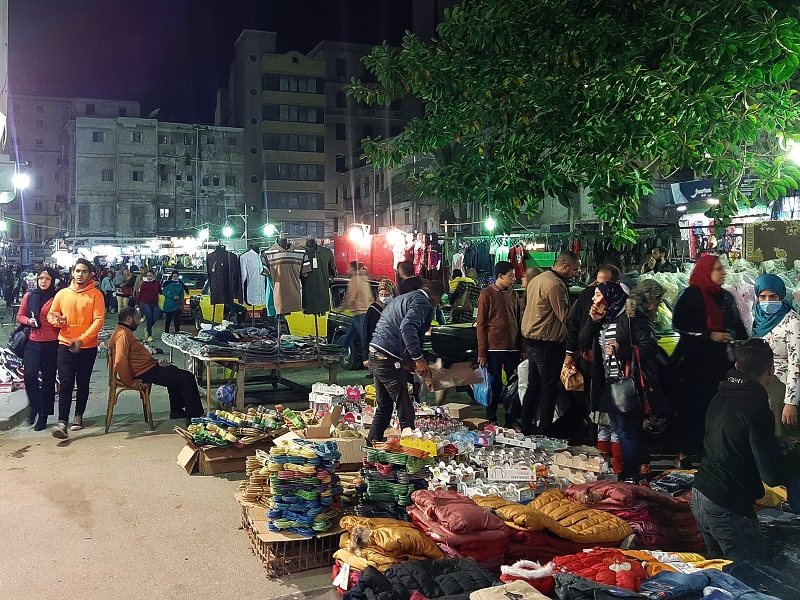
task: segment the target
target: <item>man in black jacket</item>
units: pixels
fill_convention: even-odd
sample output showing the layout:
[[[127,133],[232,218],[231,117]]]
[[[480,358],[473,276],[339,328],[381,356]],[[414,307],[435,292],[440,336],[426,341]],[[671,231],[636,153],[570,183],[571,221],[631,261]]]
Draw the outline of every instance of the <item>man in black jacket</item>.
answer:
[[[709,557],[723,557],[733,560],[760,558],[768,555],[767,543],[760,530],[752,505],[764,495],[763,482],[770,486],[784,485],[791,473],[796,473],[800,463],[796,451],[788,456],[782,455],[774,430],[774,417],[770,409],[766,388],[773,376],[773,354],[769,345],[761,339],[752,338],[735,347],[735,368],[719,386],[719,393],[712,399],[707,413],[704,443],[704,455],[693,487],[692,510],[709,551]]]

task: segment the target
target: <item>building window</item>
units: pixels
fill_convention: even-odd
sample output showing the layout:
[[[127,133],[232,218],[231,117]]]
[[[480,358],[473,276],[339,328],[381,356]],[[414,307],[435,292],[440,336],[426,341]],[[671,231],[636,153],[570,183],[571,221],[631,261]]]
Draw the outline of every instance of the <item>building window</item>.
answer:
[[[44,211],[43,210],[43,201],[38,200],[34,202],[34,207],[35,211],[40,212]]]
[[[60,174],[59,172],[55,172],[54,175],[54,179],[56,182],[60,182],[61,180]]]
[[[237,138],[234,136],[228,136],[227,139],[227,144],[230,146],[236,146],[238,143]]]
[[[336,123],[336,140],[347,140],[347,132],[345,123]]]
[[[95,104],[90,104],[88,102],[85,106],[85,115],[90,116],[94,116],[96,113],[96,109]]]
[[[336,92],[336,108],[347,108],[347,99],[346,94],[342,91]]]
[[[213,134],[208,133],[210,134],[205,134],[204,138],[204,142],[208,145],[214,145],[215,142]]]
[[[262,89],[265,91],[279,91],[299,93],[318,94],[322,94],[324,90],[324,80],[320,78],[308,77],[301,77],[290,75],[264,74],[262,80]]]
[[[44,105],[36,105],[35,111],[38,113],[43,113],[44,111]]]
[[[143,139],[143,133],[140,131],[135,131],[131,132],[131,139],[132,143],[142,143]]]
[[[324,165],[287,163],[266,163],[266,178],[273,180],[319,181],[324,181]]]
[[[162,183],[166,183],[168,180],[168,176],[167,172],[162,170],[160,173],[160,180]]]
[[[191,174],[187,174],[186,179],[187,182],[193,182],[193,175]]]
[[[42,235],[43,231],[41,226],[35,226],[33,229],[33,236],[34,240],[41,241],[42,239]]]
[[[44,126],[44,120],[36,120],[36,127],[39,128],[43,128]]]
[[[35,145],[38,147],[44,146],[43,139],[40,138],[36,138],[35,141]]]
[[[270,201],[270,207],[277,209],[324,210],[324,193],[320,192],[281,192],[273,192]]]
[[[142,182],[144,181],[143,172],[142,170],[132,170],[131,173],[131,181],[136,182]]]
[[[140,205],[132,205],[131,210],[130,223],[132,228],[144,228],[144,206]]]
[[[374,126],[370,124],[367,124],[363,126],[363,135],[362,139],[366,138],[370,138],[375,136],[375,130]]]
[[[115,205],[108,203],[102,204],[101,215],[101,227],[112,227],[114,223]]]
[[[262,108],[262,116],[263,120],[290,122],[324,123],[324,112],[321,108],[281,104],[264,104]]]
[[[164,219],[166,219],[170,217],[170,208],[160,208],[159,211],[159,218]]]
[[[43,189],[44,179],[44,177],[40,175],[36,175],[34,178],[34,189],[40,190]]]
[[[202,181],[203,182],[201,182],[203,186],[208,186],[209,184],[209,177],[207,176],[203,176]]]
[[[296,134],[265,133],[263,136],[263,146],[265,150],[297,151],[304,152],[324,152],[324,136],[319,136]]]
[[[127,107],[118,107],[118,116],[121,117],[126,117],[127,115]]]
[[[212,185],[216,187],[219,187],[220,185],[220,179],[219,175],[216,175],[212,177]]]
[[[411,215],[410,208],[405,208],[403,212],[404,225],[411,225]]]
[[[345,58],[336,58],[335,68],[336,76],[339,77],[347,77],[347,62]]]
[[[78,226],[83,227],[89,227],[90,221],[90,206],[87,204],[80,204],[78,207]]]
[[[158,136],[158,143],[163,145],[164,144],[168,144],[170,143],[170,139],[169,135],[166,134],[162,134]]]
[[[105,142],[106,140],[106,133],[103,131],[93,131],[92,134],[92,141],[95,142]]]
[[[114,173],[112,169],[103,169],[102,172],[102,181],[107,182],[113,182],[114,180]]]
[[[235,187],[236,185],[236,180],[235,173],[226,173],[225,176],[225,186],[228,187]]]
[[[192,209],[190,208],[184,208],[184,220],[189,222],[192,218]]]
[[[179,173],[176,173],[175,178],[176,181],[179,182],[183,180],[183,175]]]
[[[189,134],[184,134],[183,138],[183,142],[185,146],[193,145],[194,141],[193,140],[193,135]]]

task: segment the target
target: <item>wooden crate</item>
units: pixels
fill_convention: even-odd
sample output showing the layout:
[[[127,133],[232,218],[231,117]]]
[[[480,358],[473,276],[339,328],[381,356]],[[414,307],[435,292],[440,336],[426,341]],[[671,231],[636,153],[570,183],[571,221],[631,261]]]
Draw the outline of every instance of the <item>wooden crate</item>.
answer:
[[[266,570],[268,577],[278,577],[284,575],[333,565],[333,554],[339,547],[339,540],[342,530],[338,527],[313,538],[309,538],[295,534],[274,532],[268,530],[263,508],[243,506],[242,524],[249,537],[254,554],[260,559]]]

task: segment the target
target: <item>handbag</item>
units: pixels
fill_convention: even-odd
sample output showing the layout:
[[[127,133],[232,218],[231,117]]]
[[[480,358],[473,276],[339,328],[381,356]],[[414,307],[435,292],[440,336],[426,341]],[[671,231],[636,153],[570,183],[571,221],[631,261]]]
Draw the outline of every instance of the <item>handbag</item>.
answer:
[[[633,353],[633,359],[622,368],[614,351],[606,363],[610,366],[612,358],[616,361],[618,371],[622,376],[610,379],[606,383],[612,406],[614,410],[620,413],[633,415],[642,413],[644,407],[641,394],[647,387],[641,367],[639,348],[633,344],[632,334],[629,316],[629,332],[631,336],[630,341]]]
[[[565,366],[562,366],[560,377],[562,383],[566,391],[584,391],[585,387],[585,384],[583,376],[578,370],[572,370]]]
[[[7,346],[9,350],[19,357],[23,357],[28,341],[31,327],[19,323],[10,335]]]

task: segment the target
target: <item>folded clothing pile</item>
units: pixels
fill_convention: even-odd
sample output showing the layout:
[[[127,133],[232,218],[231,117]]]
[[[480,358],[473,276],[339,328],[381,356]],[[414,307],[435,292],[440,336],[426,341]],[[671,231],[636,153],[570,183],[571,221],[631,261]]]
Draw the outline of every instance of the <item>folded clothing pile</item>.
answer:
[[[491,587],[499,582],[494,576],[470,559],[458,559],[426,560],[414,560],[401,563],[383,572],[371,567],[364,570],[357,584],[345,594],[345,600],[412,600],[412,598],[425,598],[429,600],[469,600],[471,593]]]
[[[269,475],[269,495],[266,499],[267,507],[268,526],[271,531],[285,530],[309,537],[331,529],[338,514],[339,498],[342,490],[335,472],[340,456],[336,442],[314,442],[310,440],[292,439],[270,449],[269,460],[260,473]]]
[[[624,521],[608,513],[590,508],[568,499],[560,489],[554,488],[545,492],[526,505],[522,505],[498,496],[476,497],[475,501],[479,506],[491,509],[512,528],[524,531],[537,531],[546,530],[561,538],[586,545],[607,544],[617,544],[633,533],[631,527]]]
[[[456,492],[448,490],[420,490],[412,494],[413,506],[407,508],[413,522],[442,547],[444,553],[454,557],[463,556],[472,558],[488,568],[499,567],[508,546],[512,532],[499,517],[483,509],[470,499]]]
[[[651,550],[620,550],[623,554],[640,562],[650,577],[662,572],[675,572],[690,573],[705,569],[714,569],[721,570],[731,564],[731,561],[720,559],[707,559],[700,554],[692,553],[670,552]]]
[[[334,558],[350,565],[352,569],[363,571],[370,566],[382,571],[407,560],[436,559],[444,558],[443,554],[436,544],[411,523],[395,519],[381,518],[366,518],[354,516],[344,516],[339,524],[345,530],[340,539],[340,549],[334,553]]]
[[[646,487],[622,482],[608,481],[602,481],[594,483],[571,485],[565,492],[568,497],[582,504],[618,517],[627,522],[647,549],[705,552],[705,544],[692,514],[688,495],[673,497]]]

